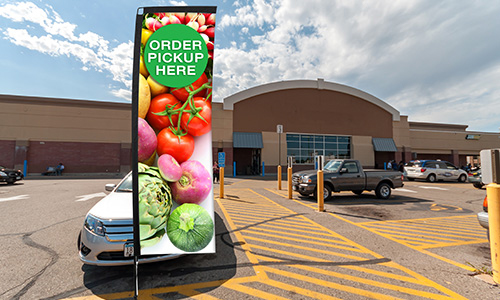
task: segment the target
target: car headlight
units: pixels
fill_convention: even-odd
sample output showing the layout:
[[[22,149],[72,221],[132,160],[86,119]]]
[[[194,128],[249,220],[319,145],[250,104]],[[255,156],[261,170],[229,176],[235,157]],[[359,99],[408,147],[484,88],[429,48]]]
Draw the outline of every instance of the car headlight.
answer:
[[[89,214],[88,214],[85,220],[84,226],[90,231],[95,234],[97,235],[104,236],[104,227],[102,222],[93,216]]]
[[[312,182],[311,179],[305,176],[303,176],[300,178],[300,182],[303,183],[310,183]]]

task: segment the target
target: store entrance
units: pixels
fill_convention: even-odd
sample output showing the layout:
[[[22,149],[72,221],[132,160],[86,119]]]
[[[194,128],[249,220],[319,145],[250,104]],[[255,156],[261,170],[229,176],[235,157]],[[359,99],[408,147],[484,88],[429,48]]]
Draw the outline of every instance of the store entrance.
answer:
[[[234,158],[235,163],[236,161],[236,175],[257,175],[261,174],[261,166],[262,162],[261,157],[261,149],[257,148],[234,148],[233,152]]]

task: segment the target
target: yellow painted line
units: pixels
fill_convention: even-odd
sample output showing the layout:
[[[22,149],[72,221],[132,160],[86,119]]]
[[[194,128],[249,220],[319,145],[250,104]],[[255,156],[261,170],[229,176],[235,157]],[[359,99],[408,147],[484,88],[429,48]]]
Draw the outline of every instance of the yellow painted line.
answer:
[[[414,231],[423,232],[436,232],[436,234],[441,234],[437,232],[443,232],[443,235],[450,232],[450,230],[442,230],[430,228],[423,226],[419,226],[419,224],[415,225],[410,224],[406,223],[392,223],[382,222],[378,223],[374,223],[367,226],[380,228],[382,227],[388,229],[401,230],[405,230],[405,231],[409,230],[414,229]],[[454,231],[458,234],[457,236],[463,237],[464,236],[483,236],[484,234],[464,232],[460,230]],[[451,236],[455,236],[455,235],[451,235]]]
[[[323,280],[302,275],[268,267],[264,267],[264,270],[267,272],[273,273],[298,280],[324,286],[335,289],[366,297],[368,298],[384,300],[387,299],[403,299],[401,298],[391,297],[387,295],[382,294],[361,289],[349,286],[343,285],[333,282]]]
[[[321,233],[321,230],[317,228],[307,227],[306,227],[302,225],[297,225],[279,222],[278,220],[271,220],[267,222],[266,223],[266,224],[279,225],[286,226],[289,228],[287,229],[295,228],[299,228],[309,230],[311,231],[308,231],[314,234],[317,232],[315,231],[320,231]],[[252,220],[240,218],[234,218],[235,220],[235,222],[240,223],[244,222],[247,223],[255,224],[255,222],[252,222]]]
[[[470,218],[474,215],[468,215],[464,216],[458,216],[440,217],[426,218],[422,218],[403,220],[398,220],[386,221],[389,222],[395,222],[410,221],[414,222],[419,221],[429,221],[436,220],[455,219]],[[379,221],[369,221],[371,222],[358,223],[361,224],[365,224],[381,222]]]
[[[241,205],[239,206],[234,206],[230,208],[226,208],[228,212],[229,211],[232,211],[240,213],[245,213],[249,214],[256,215],[260,214],[268,216],[284,216],[286,215],[282,213],[284,212],[277,212],[279,211],[274,212],[270,210],[260,210],[254,207],[244,207],[245,211],[240,210],[245,206]]]
[[[321,274],[336,278],[343,279],[367,285],[385,289],[390,290],[397,291],[402,293],[424,297],[431,299],[457,299],[454,294],[452,298],[442,295],[437,294],[404,287],[397,285],[377,281],[355,276],[322,269],[303,265],[289,265],[289,266],[307,271]],[[302,278],[299,280],[307,281],[312,283],[326,286],[331,287],[332,281],[324,281],[314,282],[318,280],[305,275],[305,277],[310,278],[306,280]],[[280,272],[285,272],[289,274],[298,274],[284,271],[266,266],[265,271],[269,273],[274,273],[276,270]],[[267,258],[268,261],[280,261],[272,258]],[[420,282],[413,280],[411,280],[415,283],[419,284]],[[291,277],[291,276],[284,275],[284,276]],[[259,259],[263,259],[260,256]],[[303,274],[298,276],[304,276]]]
[[[342,217],[336,215],[332,213],[329,214],[336,218],[337,218],[344,221],[356,226],[360,227],[369,231],[401,244],[403,244],[412,249],[416,250],[433,257],[451,264],[469,271],[476,271],[473,267],[456,262],[441,256],[425,250],[419,247],[417,247],[407,244],[402,243],[397,239],[394,238],[390,235],[385,234],[377,232],[377,231],[367,226],[353,222]]]
[[[237,231],[233,230],[233,233],[240,242],[244,242],[241,246],[251,263],[255,265],[253,268],[259,278],[266,279],[267,275],[262,271],[258,265],[258,261],[253,254],[252,255],[251,249],[245,241],[241,233]],[[235,229],[238,228],[235,224],[230,217],[230,216],[223,206],[220,202],[220,200],[215,200],[218,202],[219,206],[226,218],[226,220],[231,228]]]
[[[316,248],[312,248],[308,247],[285,243],[258,238],[254,237],[246,236],[247,241],[248,240],[252,240],[257,241],[264,242],[268,244],[272,244],[282,246],[287,248],[288,249],[292,249],[290,248],[305,250],[312,252],[320,253],[329,255],[334,256],[346,258],[356,260],[363,260],[367,258],[350,255],[340,253]]]
[[[250,296],[258,297],[267,300],[271,299],[282,300],[288,300],[288,298],[286,298],[276,295],[269,293],[253,288],[239,284],[232,284],[228,285],[225,285],[224,287],[235,290],[239,292],[244,293]]]
[[[286,230],[290,230],[289,229],[288,227],[283,227],[274,225],[266,224],[259,224],[259,226],[275,228]],[[330,234],[321,232],[316,232],[314,233],[315,235],[330,236]],[[250,222],[238,221],[234,223],[245,224],[249,224],[251,225],[255,223]],[[294,231],[302,232],[311,234],[311,232],[309,231],[297,229],[294,229]]]
[[[280,231],[262,228],[259,228],[253,227],[252,230],[260,231],[277,233],[281,235],[285,234],[286,235],[291,236],[295,236],[303,238],[312,239],[322,241],[330,242],[334,242],[338,244],[351,244],[341,240],[324,239],[326,238],[315,237],[310,235],[305,235],[288,232],[284,231]]]
[[[244,233],[247,234],[256,234],[260,236],[266,236],[271,237],[288,240],[294,241],[302,243],[312,244],[331,248],[335,248],[356,252],[361,252],[362,254],[362,251],[356,248],[347,247],[334,244],[330,243],[324,243],[313,241],[309,241],[311,240],[304,241],[304,239],[298,239],[294,238],[286,237],[282,235],[276,235],[259,232],[256,232],[252,230],[245,230]]]
[[[405,229],[405,232],[395,232],[394,230],[384,229],[378,229],[377,227],[376,231],[394,233],[391,235],[395,236],[410,237],[407,235],[412,235],[411,238],[413,239],[427,241],[437,240],[439,242],[442,240],[446,241],[455,242],[459,242],[462,240],[453,239],[449,238],[441,237],[434,235],[422,234],[424,233],[420,232],[417,234],[408,232],[407,233]],[[415,234],[416,235],[420,237],[427,238],[427,239],[414,238]]]
[[[292,224],[299,225],[303,227],[316,227],[311,224],[305,222],[301,220],[296,220],[296,216],[290,217],[285,216],[280,219],[264,217],[247,215],[248,214],[243,214],[238,212],[234,212],[235,216],[233,216],[234,219],[236,215],[240,219],[244,218],[259,221],[263,221],[272,220],[272,222],[280,222],[286,224]]]
[[[321,293],[305,289],[294,285],[286,284],[285,283],[274,280],[269,280],[265,282],[265,284],[285,290],[292,292],[299,295],[303,295],[309,297],[317,299],[338,300],[340,300],[340,298],[335,297]]]
[[[195,290],[184,290],[181,292],[178,293],[188,297],[190,297],[191,299],[200,300],[219,300],[219,298],[214,297]],[[161,298],[156,298],[159,299]]]
[[[470,244],[485,243],[489,241],[486,239],[480,239],[476,240],[466,241],[454,243],[444,243],[433,245],[431,245],[423,247],[425,249],[438,248],[442,247],[457,246],[468,245]]]

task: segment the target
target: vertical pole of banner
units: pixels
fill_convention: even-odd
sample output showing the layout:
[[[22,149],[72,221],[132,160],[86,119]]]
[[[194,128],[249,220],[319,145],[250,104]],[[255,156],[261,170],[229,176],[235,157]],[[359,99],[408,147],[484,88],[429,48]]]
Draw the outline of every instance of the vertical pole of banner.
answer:
[[[497,284],[500,283],[500,207],[500,151],[497,149],[491,149],[491,159],[492,183],[488,184],[486,188],[487,190],[488,211],[489,217],[489,228],[490,246],[492,266],[493,275],[493,279]]]
[[[288,168],[287,172],[288,188],[288,199],[292,199],[292,157],[288,157]]]
[[[224,167],[221,167],[220,170],[220,177],[219,181],[220,189],[220,194],[219,198],[224,198]]]
[[[27,172],[27,160],[24,160],[23,173],[26,178]]]
[[[317,175],[317,195],[318,211],[323,213],[324,209],[324,187],[323,160],[323,156],[318,156],[317,162],[318,166]]]
[[[133,174],[132,178],[133,186],[133,199],[132,203],[133,207],[133,232],[134,254],[134,283],[135,287],[134,292],[134,299],[138,299],[139,292],[138,267],[138,258],[140,254],[139,220],[138,174],[138,110],[139,102],[138,98],[139,92],[139,82],[140,58],[142,25],[144,10],[141,6],[137,10],[135,27],[133,67],[132,90],[132,168]]]

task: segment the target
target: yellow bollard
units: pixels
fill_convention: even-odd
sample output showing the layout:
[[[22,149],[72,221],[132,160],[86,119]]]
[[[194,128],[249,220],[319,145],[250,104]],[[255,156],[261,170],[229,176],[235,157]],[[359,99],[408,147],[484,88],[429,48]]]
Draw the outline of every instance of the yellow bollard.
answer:
[[[281,165],[278,165],[278,170],[277,168],[278,172],[277,170],[278,174],[278,190],[281,190],[281,185],[282,177],[281,179],[282,175],[281,170]]]
[[[289,166],[287,171],[288,187],[288,199],[292,199],[292,168],[290,167]]]
[[[219,180],[220,190],[220,194],[219,198],[224,198],[224,167],[221,167],[220,169]]]
[[[495,183],[491,183],[486,187],[487,193],[489,224],[490,246],[492,264],[493,274],[493,279],[497,284],[500,283],[500,240],[500,185]]]
[[[323,172],[322,170],[318,170],[317,173],[317,194],[318,210],[319,212],[323,212],[324,210],[324,187]]]

